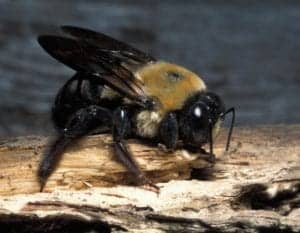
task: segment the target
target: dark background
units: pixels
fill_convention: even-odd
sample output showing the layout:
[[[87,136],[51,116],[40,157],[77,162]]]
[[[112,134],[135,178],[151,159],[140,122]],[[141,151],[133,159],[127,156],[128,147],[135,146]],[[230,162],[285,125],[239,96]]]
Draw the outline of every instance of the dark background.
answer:
[[[166,1],[86,1],[74,0],[64,1],[60,0],[42,1],[18,1],[0,0],[0,137],[30,134],[51,134],[52,130],[49,114],[52,102],[58,89],[74,73],[48,56],[37,44],[36,39],[38,34],[55,32],[57,26],[67,24],[88,27],[111,35],[127,42],[160,58],[181,64],[200,74],[211,90],[221,95],[228,107],[235,106],[237,110],[237,125],[276,124],[300,123],[300,1],[263,1],[259,0],[193,1],[170,0]]]

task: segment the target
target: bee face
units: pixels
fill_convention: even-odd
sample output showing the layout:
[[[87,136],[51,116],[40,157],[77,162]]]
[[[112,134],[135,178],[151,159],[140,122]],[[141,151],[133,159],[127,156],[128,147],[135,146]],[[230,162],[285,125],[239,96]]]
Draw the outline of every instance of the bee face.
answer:
[[[207,142],[208,141],[209,123],[210,119],[209,118],[209,114],[203,102],[197,102],[192,105],[185,111],[182,114],[180,125],[182,136],[182,138],[185,144],[199,145],[199,146]]]
[[[208,142],[209,142],[210,134],[212,134],[216,124],[220,118],[225,109],[224,105],[218,96],[209,92],[197,94],[187,101],[181,113],[180,122],[180,130],[182,138],[185,144],[200,146]]]

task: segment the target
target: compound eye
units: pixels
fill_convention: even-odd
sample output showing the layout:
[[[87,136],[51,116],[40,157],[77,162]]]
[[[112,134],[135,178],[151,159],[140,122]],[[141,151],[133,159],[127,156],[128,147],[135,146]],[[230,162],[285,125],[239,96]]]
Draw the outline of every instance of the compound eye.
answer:
[[[202,116],[202,111],[200,107],[201,106],[196,106],[193,111],[193,114],[195,118],[201,118]]]

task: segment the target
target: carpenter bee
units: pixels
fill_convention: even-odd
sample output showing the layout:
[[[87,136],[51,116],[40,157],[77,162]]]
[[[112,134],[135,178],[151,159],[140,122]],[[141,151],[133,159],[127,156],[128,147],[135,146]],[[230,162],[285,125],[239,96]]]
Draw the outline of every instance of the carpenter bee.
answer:
[[[76,71],[75,75],[64,84],[57,94],[52,111],[52,120],[58,132],[58,136],[42,160],[38,171],[38,175],[42,191],[45,184],[67,146],[77,139],[89,134],[112,132],[114,152],[116,156],[136,178],[139,183],[157,188],[142,172],[126,144],[125,138],[144,138],[162,144],[167,150],[173,150],[181,146],[188,149],[201,149],[202,145],[209,143],[209,156],[214,159],[213,148],[213,139],[218,133],[220,125],[227,113],[232,113],[232,118],[227,140],[226,150],[228,150],[234,122],[235,114],[234,108],[227,109],[219,96],[207,90],[204,82],[199,76],[185,68],[165,61],[159,60],[126,44],[101,33],[90,30],[72,26],[61,26],[64,36],[52,35],[43,35],[38,37],[39,44],[54,58]]]

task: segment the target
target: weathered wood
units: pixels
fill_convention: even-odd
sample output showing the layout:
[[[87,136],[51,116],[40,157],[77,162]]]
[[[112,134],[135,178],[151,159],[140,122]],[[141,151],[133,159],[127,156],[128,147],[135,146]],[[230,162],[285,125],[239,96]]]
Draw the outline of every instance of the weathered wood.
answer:
[[[52,191],[57,188],[70,189],[86,189],[93,186],[102,187],[113,186],[117,184],[133,184],[135,181],[127,169],[116,160],[111,147],[112,141],[110,135],[98,135],[85,138],[76,142],[69,148],[65,152],[57,169],[47,182],[44,191]],[[44,152],[48,150],[48,145],[51,139],[43,137],[22,137],[0,141],[0,195],[27,194],[38,192],[40,188],[36,174],[40,161]],[[164,153],[156,146],[146,145],[135,140],[129,140],[129,146],[131,150],[141,167],[153,181],[158,182],[168,181],[172,179],[184,179],[189,178],[192,167],[206,167],[212,165],[198,158],[199,156],[189,153],[184,150],[179,150],[173,153]]]
[[[26,232],[21,225],[25,223],[31,227],[29,232],[38,232],[40,228],[69,232],[76,226],[97,232],[232,232],[300,232],[300,125],[278,126],[236,129],[230,153],[223,154],[225,134],[218,139],[216,146],[217,160],[214,167],[200,159],[185,159],[187,152],[177,151],[174,155],[165,153],[141,142],[131,141],[130,145],[138,160],[149,176],[157,181],[161,191],[157,194],[135,186],[117,185],[118,181],[123,184],[128,183],[126,170],[111,158],[110,147],[110,136],[93,136],[81,141],[68,150],[59,166],[47,184],[46,193],[39,193],[35,175],[37,165],[46,140],[45,138],[32,138],[2,141],[0,152],[0,182],[1,187],[0,210],[0,229],[16,229],[20,232]],[[189,177],[190,168],[194,166],[201,168],[192,172],[192,179],[182,180]]]

